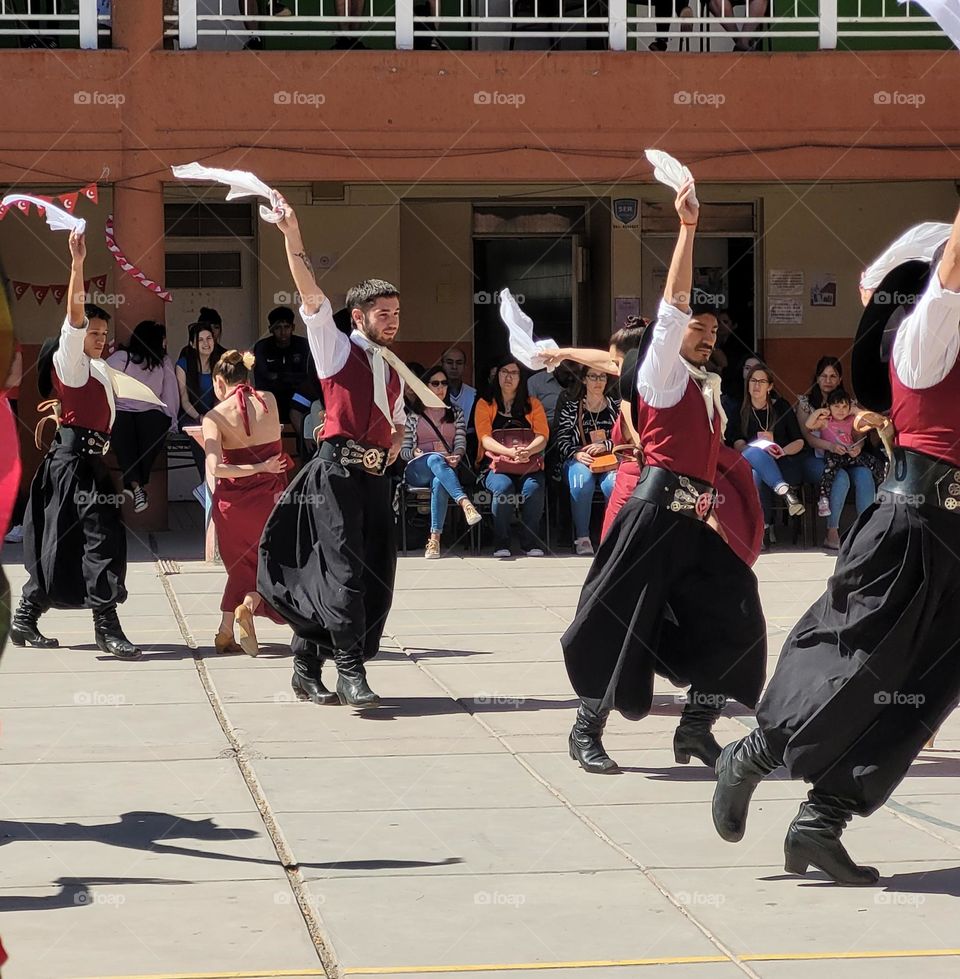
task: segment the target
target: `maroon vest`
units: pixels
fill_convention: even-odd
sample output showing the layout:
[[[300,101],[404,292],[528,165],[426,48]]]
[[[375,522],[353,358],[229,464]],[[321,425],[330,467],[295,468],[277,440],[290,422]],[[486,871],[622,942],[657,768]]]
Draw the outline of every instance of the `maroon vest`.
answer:
[[[899,444],[903,447],[960,467],[960,418],[957,413],[960,402],[960,357],[955,364],[943,380],[929,388],[917,390],[906,387],[897,376],[892,360],[890,366],[891,385],[893,398],[890,416],[895,426]]]
[[[336,436],[349,437],[365,445],[389,449],[392,439],[392,427],[374,402],[373,378],[369,355],[356,344],[350,341],[350,352],[343,368],[331,377],[321,379],[326,413],[322,436],[324,440]],[[400,394],[400,381],[394,370],[388,368],[387,389],[389,404],[393,405]]]
[[[719,448],[722,434],[719,415],[714,417],[714,431],[711,432],[702,390],[695,380],[691,377],[680,401],[676,405],[665,408],[653,408],[638,396],[635,426],[639,435],[645,463],[698,479],[710,484],[715,484]]]
[[[63,425],[83,427],[107,434],[111,432],[111,419],[110,406],[104,386],[92,373],[83,387],[70,387],[62,383],[54,367],[51,372],[52,383],[57,396],[61,403],[61,421]]]

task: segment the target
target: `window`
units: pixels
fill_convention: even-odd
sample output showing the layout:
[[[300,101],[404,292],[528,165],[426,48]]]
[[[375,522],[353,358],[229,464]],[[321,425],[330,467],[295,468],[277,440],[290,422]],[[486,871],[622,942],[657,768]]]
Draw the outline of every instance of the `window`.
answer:
[[[216,238],[253,237],[252,206],[248,203],[197,202],[193,203],[168,203],[164,205],[165,233],[168,237],[181,238]]]
[[[237,252],[171,252],[166,254],[165,269],[165,285],[172,289],[242,288],[241,264],[241,254]]]

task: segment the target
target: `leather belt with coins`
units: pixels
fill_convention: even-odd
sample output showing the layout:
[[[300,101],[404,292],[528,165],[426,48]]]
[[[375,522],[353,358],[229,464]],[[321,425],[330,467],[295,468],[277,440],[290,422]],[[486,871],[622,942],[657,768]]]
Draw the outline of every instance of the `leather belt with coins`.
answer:
[[[877,497],[878,502],[904,503],[915,506],[932,506],[960,514],[960,467],[941,461],[911,450],[897,447],[887,477],[879,487]]]
[[[387,467],[388,451],[382,447],[366,446],[349,438],[334,438],[323,441],[319,452],[321,458],[334,462],[345,467],[357,467],[372,475],[383,475]]]
[[[99,431],[78,426],[61,425],[53,441],[78,454],[96,457],[106,456],[110,446],[109,435]]]
[[[636,498],[664,507],[672,512],[700,521],[706,520],[712,510],[716,500],[716,491],[710,484],[686,475],[675,473],[660,467],[644,466],[638,484],[632,495]]]

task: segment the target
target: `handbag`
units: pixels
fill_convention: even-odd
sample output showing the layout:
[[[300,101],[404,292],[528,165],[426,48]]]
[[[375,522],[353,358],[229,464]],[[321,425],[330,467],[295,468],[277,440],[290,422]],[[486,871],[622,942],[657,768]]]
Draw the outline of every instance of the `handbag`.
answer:
[[[493,472],[509,475],[526,475],[543,471],[544,467],[544,461],[542,452],[538,453],[525,462],[521,462],[486,450],[485,455],[490,461],[489,469]],[[536,437],[536,433],[530,428],[523,428],[498,429],[491,432],[491,437],[502,445],[512,448],[528,446]]]
[[[603,474],[617,469],[619,465],[619,460],[614,451],[612,451],[593,457],[589,467],[592,474]],[[581,439],[581,446],[587,446],[587,442],[583,426],[583,402],[581,399],[578,409],[578,426]]]
[[[462,487],[474,486],[478,483],[479,477],[466,460],[465,452],[461,457],[456,471]],[[429,424],[446,450],[447,454],[454,455],[454,451],[440,430],[429,416],[424,413],[421,417]]]

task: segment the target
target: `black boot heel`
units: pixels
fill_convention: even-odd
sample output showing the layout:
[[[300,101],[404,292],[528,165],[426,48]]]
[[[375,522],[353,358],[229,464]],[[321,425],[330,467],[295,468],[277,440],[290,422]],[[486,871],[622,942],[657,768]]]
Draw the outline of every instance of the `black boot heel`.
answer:
[[[674,758],[676,764],[685,765],[689,764],[691,757],[690,753],[686,751],[682,751],[674,744]]]
[[[706,694],[691,689],[688,702],[684,708],[673,741],[674,756],[677,764],[688,765],[692,756],[710,768],[715,768],[722,749],[712,733],[712,727],[721,713],[726,700],[722,695]]]
[[[338,675],[336,694],[341,704],[360,708],[373,707],[380,705],[380,698],[368,685],[362,655],[359,650],[334,650],[334,657]]]
[[[568,744],[571,759],[578,762],[585,772],[596,774],[618,774],[620,770],[616,762],[608,756],[602,744],[601,738],[609,712],[604,710],[594,711],[581,703],[574,726],[568,738]]]
[[[785,862],[784,866],[785,872],[801,876],[805,875],[809,867],[808,861],[794,853],[785,845]]]
[[[842,830],[853,814],[853,804],[845,800],[818,792],[814,788],[808,795],[808,801],[802,804],[787,833],[784,846],[786,871],[794,873],[805,873],[810,864],[839,884],[846,886],[870,886],[879,882],[879,873],[876,868],[858,865],[852,860],[840,841]]]
[[[38,648],[59,648],[58,639],[45,637],[38,629],[38,622],[41,611],[39,606],[22,598],[12,620],[8,634],[11,642],[14,646],[21,647],[30,646]]]

